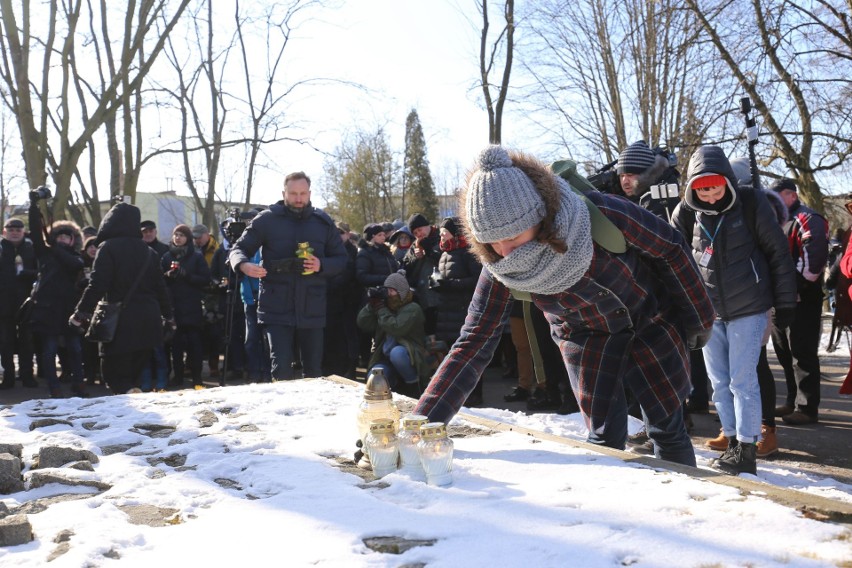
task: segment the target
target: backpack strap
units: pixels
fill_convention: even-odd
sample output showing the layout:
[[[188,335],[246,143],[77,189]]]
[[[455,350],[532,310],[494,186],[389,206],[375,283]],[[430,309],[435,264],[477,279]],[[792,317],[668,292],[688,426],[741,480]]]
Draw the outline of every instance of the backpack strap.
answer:
[[[561,160],[551,164],[551,170],[557,175],[566,181],[574,192],[582,199],[590,213],[592,236],[594,241],[603,248],[615,254],[620,254],[627,251],[627,245],[623,234],[619,228],[611,221],[585,196],[587,192],[596,191],[590,182],[584,177],[578,174],[576,170],[576,162],[569,160]]]

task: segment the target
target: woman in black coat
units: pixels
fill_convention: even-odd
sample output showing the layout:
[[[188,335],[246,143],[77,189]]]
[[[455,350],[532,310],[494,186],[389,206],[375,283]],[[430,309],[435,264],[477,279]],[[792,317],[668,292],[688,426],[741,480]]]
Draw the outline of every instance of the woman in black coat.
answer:
[[[386,243],[386,235],[381,224],[372,223],[364,226],[363,237],[359,243],[359,247],[355,262],[355,275],[359,284],[365,288],[382,286],[387,276],[396,272],[399,268],[399,264]]]
[[[169,250],[162,258],[161,265],[164,272],[174,311],[177,328],[172,343],[172,358],[174,374],[173,385],[181,385],[183,381],[184,363],[184,354],[186,354],[194,387],[198,389],[204,388],[201,381],[202,363],[202,349],[201,330],[204,322],[202,302],[205,288],[210,284],[210,270],[202,254],[194,249],[191,229],[182,223],[174,228]]]
[[[162,344],[164,319],[171,322],[172,311],[158,262],[157,254],[142,240],[140,228],[140,212],[138,208],[126,203],[118,203],[105,215],[100,225],[95,242],[98,246],[88,285],[84,291],[70,323],[76,324],[90,320],[98,301],[125,302],[119,320],[113,341],[100,344],[102,376],[114,394],[121,394],[130,391],[137,392],[139,376],[142,369],[152,355],[154,348]],[[138,278],[138,283],[130,296],[128,295]]]

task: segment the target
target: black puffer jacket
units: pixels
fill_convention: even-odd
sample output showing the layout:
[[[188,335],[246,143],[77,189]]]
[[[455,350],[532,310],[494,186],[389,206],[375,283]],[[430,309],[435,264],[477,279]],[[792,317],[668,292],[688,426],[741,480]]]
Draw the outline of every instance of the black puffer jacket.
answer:
[[[34,305],[30,319],[33,332],[49,335],[60,335],[67,330],[68,322],[77,300],[77,283],[81,276],[84,263],[82,258],[72,247],[53,243],[49,245],[45,242],[42,230],[43,224],[38,205],[32,204],[29,209],[28,215],[32,241],[39,267],[38,282],[32,293]]]
[[[172,276],[165,276],[167,286],[174,310],[175,320],[178,326],[200,327],[204,324],[203,307],[203,298],[205,291],[211,282],[210,270],[203,256],[194,247],[192,241],[187,241],[185,249],[180,251],[173,247],[161,259],[162,274],[172,272]],[[171,264],[175,261],[179,263],[179,270],[175,272],[171,271]]]
[[[449,251],[444,251],[439,261],[438,268],[440,276],[439,284],[436,289],[441,299],[437,313],[436,335],[438,339],[445,341],[451,346],[459,336],[461,328],[464,323],[468,310],[482,267],[466,246]]]
[[[767,311],[770,307],[793,308],[796,304],[796,291],[793,267],[786,241],[770,204],[761,192],[754,192],[755,214],[754,226],[757,234],[753,236],[749,223],[745,219],[735,175],[722,149],[714,146],[699,147],[692,156],[688,169],[684,200],[675,210],[672,222],[684,235],[690,244],[718,317],[726,321]],[[731,196],[730,203],[721,211],[714,211],[696,197],[692,185],[696,178],[708,174],[719,174],[727,179],[727,194]],[[712,241],[712,254],[706,266],[700,261]],[[692,234],[686,234],[689,226],[693,227]]]
[[[436,291],[430,289],[430,278],[437,267],[441,255],[439,230],[435,227],[431,227],[431,232],[427,237],[416,240],[409,249],[400,265],[406,272],[406,277],[414,293],[414,299],[424,310],[435,307],[440,303],[440,298]],[[424,254],[418,259],[416,253],[419,248]]]
[[[85,317],[90,316],[99,300],[104,299],[111,302],[127,300],[121,314],[113,342],[102,345],[106,356],[150,349],[162,344],[162,318],[171,319],[172,309],[160,269],[158,255],[141,238],[139,209],[130,204],[118,203],[104,217],[99,227],[96,242],[99,246],[88,284],[77,306],[77,313]],[[127,299],[127,294],[144,266],[145,271],[131,297]]]
[[[388,246],[384,244],[373,244],[361,239],[355,261],[355,275],[359,284],[364,287],[382,286],[386,278],[399,269],[399,263],[394,257]]]

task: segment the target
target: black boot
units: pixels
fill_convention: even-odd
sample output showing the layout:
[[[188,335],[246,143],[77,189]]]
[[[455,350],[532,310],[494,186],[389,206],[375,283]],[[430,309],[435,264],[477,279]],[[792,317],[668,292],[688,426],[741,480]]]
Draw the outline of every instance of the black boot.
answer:
[[[756,476],[756,444],[739,442],[732,438],[726,451],[716,460],[711,464],[714,468],[731,475],[738,475],[741,473],[749,473]]]

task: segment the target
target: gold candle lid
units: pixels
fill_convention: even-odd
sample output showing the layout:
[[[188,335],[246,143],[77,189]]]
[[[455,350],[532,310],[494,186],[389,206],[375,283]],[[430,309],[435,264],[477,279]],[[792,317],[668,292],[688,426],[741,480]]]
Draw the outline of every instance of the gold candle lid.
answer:
[[[423,425],[428,423],[428,417],[417,414],[406,414],[401,420],[402,429],[406,431],[419,431]]]
[[[446,425],[442,422],[431,422],[425,424],[420,427],[420,432],[423,439],[434,439],[447,437]]]
[[[380,418],[372,421],[370,425],[370,432],[381,433],[394,432],[394,420],[387,418]]]
[[[381,368],[377,368],[371,372],[367,379],[363,398],[368,401],[373,401],[392,400],[391,390],[388,382]]]

